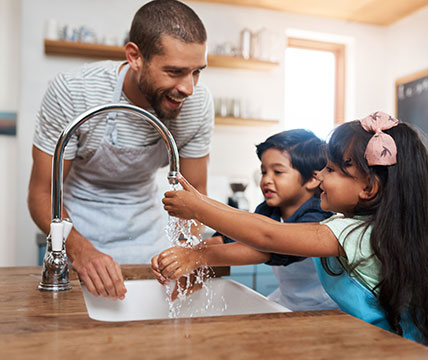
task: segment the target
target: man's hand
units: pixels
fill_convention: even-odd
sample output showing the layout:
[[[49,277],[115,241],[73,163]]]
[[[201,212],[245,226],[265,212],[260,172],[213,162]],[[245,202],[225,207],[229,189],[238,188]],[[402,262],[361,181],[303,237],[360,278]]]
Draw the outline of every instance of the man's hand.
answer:
[[[112,257],[103,253],[92,247],[80,252],[78,257],[73,258],[72,267],[78,272],[80,280],[84,283],[90,293],[96,296],[111,297],[109,298],[124,300],[126,291],[120,265],[112,259]]]

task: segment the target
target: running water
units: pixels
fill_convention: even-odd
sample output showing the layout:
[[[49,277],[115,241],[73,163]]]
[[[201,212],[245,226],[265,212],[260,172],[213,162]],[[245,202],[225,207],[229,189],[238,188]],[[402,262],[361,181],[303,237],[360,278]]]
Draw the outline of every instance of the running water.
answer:
[[[191,274],[185,275],[180,279],[165,286],[169,310],[169,318],[175,318],[179,317],[182,306],[186,305],[190,307],[193,299],[187,297],[193,288],[198,289],[201,287],[205,292],[206,302],[203,308],[199,309],[192,309],[190,317],[201,314],[211,309],[214,305],[213,300],[215,295],[212,289],[206,284],[209,278],[209,266],[204,266],[196,270]],[[201,236],[194,236],[191,231],[193,225],[197,225],[194,220],[186,220],[171,216],[169,216],[167,225],[165,230],[168,238],[171,243],[171,246],[196,247],[204,245]],[[174,301],[171,300],[171,296],[176,284],[180,282],[177,299]],[[224,297],[220,297],[221,303],[219,310],[224,311],[227,307]],[[181,190],[182,188],[180,184],[172,184],[170,190]]]

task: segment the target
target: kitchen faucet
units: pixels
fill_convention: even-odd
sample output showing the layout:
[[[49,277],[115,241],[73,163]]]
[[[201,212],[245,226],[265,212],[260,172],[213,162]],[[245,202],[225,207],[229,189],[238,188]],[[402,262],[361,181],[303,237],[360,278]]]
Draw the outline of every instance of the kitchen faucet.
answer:
[[[169,154],[169,167],[168,180],[170,184],[178,184],[177,177],[179,170],[179,157],[177,147],[175,141],[166,126],[157,118],[145,110],[136,106],[127,104],[111,104],[100,105],[88,110],[80,115],[65,128],[60,135],[56,145],[52,163],[51,213],[50,233],[47,237],[46,251],[43,262],[42,276],[42,280],[38,286],[39,290],[54,291],[71,290],[71,285],[69,279],[69,270],[65,242],[72,228],[71,220],[62,218],[63,201],[62,196],[63,176],[63,157],[65,148],[73,133],[85,122],[96,115],[112,112],[120,111],[129,112],[137,116],[151,124],[158,132],[166,144]]]

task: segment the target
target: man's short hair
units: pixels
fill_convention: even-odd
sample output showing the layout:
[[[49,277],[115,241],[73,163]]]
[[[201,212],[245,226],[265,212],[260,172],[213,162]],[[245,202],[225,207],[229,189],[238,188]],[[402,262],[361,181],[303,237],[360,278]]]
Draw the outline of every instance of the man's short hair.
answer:
[[[206,42],[207,36],[205,28],[202,22],[195,12],[190,7],[179,1],[175,0],[153,0],[140,8],[135,15],[130,29],[129,40],[137,45],[144,59],[149,62],[154,55],[162,54],[161,37],[164,35],[168,35],[178,39],[186,43],[195,43],[202,44]]]

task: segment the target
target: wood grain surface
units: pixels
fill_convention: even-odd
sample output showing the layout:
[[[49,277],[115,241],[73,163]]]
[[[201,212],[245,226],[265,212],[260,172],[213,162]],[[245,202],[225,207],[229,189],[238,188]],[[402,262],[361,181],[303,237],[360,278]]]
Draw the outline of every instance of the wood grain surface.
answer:
[[[12,268],[0,268],[0,359],[211,359],[329,359],[341,357],[348,359],[428,359],[428,348],[385,331],[336,310],[324,311],[246,315],[216,317],[120,322],[111,323],[92,320],[88,317],[79,281],[75,274],[71,275],[73,290],[59,293],[42,292],[37,289],[41,271],[41,267],[16,267]],[[125,277],[131,279],[151,278],[148,266],[123,266]]]

